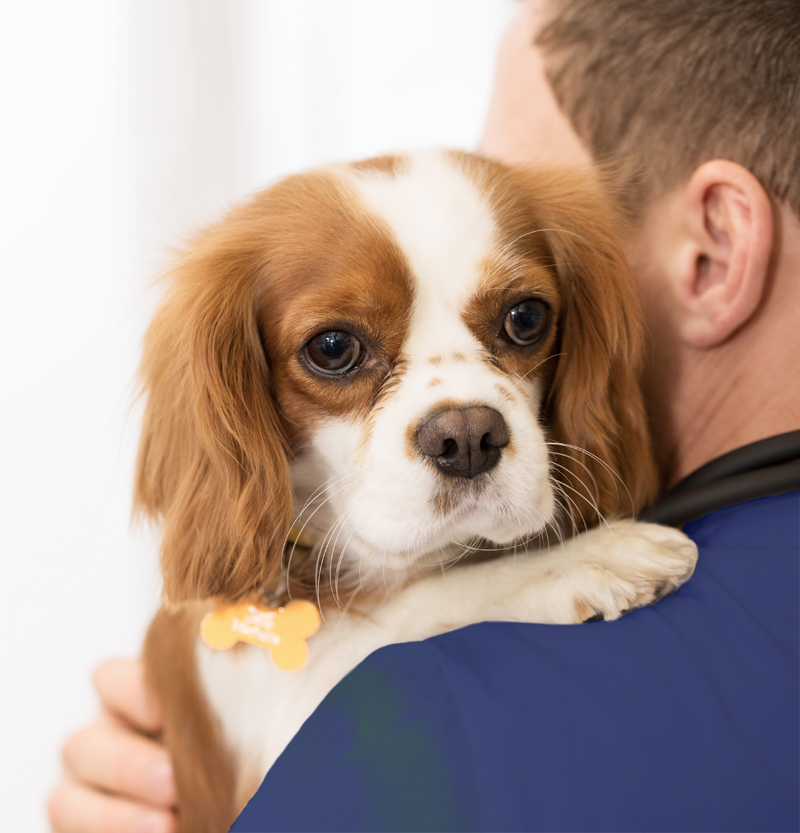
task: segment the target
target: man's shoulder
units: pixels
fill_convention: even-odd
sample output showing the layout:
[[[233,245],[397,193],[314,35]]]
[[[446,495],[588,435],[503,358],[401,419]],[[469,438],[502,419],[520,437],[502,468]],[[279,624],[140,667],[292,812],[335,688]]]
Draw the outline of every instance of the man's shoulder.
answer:
[[[800,494],[796,493],[721,510],[687,528],[702,550],[695,577],[673,596],[614,622],[589,623],[578,627],[486,622],[420,642],[388,646],[374,653],[331,692],[269,773],[250,810],[257,817],[259,800],[282,829],[640,829],[785,829],[797,824],[798,742],[798,602],[800,531]]]

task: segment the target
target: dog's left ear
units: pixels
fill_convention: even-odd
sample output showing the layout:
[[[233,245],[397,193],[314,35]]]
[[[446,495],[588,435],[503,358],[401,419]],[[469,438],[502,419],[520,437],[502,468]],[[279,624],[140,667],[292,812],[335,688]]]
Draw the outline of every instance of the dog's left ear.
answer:
[[[613,204],[588,173],[561,171],[525,171],[518,173],[530,198],[530,220],[545,238],[552,265],[559,277],[564,299],[559,324],[558,364],[546,404],[546,424],[551,427],[556,479],[565,484],[564,506],[570,511],[579,528],[597,521],[598,516],[635,515],[656,498],[658,483],[642,390],[644,336],[642,318],[633,277],[618,237],[621,221]]]

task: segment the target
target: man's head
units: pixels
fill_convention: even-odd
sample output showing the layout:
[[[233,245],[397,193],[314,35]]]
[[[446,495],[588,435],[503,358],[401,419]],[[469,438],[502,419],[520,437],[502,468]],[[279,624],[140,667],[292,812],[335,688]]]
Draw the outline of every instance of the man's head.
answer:
[[[647,203],[688,178],[704,162],[720,158],[736,162],[752,172],[770,194],[800,214],[800,12],[796,0],[669,0],[564,0],[553,5],[549,20],[539,31],[537,41],[545,57],[545,72],[560,106],[595,159],[617,164],[623,192],[638,213]]]
[[[670,0],[531,0],[522,4],[500,48],[495,94],[481,148],[510,162],[604,163],[633,221],[625,244],[639,283],[650,334],[649,402],[666,481],[672,481],[717,455],[745,443],[800,425],[800,390],[784,383],[800,352],[800,22],[795,0]]]
[[[800,216],[800,14],[796,0],[669,0],[530,0],[522,4],[501,48],[498,87],[484,140],[487,151],[527,161],[533,153],[560,162],[591,160],[610,164],[624,199],[637,217],[652,200],[688,178],[702,162],[726,158],[750,170],[777,201],[787,203]]]

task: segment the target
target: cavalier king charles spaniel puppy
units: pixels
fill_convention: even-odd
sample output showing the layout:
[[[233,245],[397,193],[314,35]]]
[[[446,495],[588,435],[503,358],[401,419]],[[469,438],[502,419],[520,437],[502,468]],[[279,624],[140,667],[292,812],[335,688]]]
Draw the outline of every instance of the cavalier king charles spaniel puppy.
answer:
[[[195,239],[170,271],[164,298],[146,337],[141,374],[147,402],[137,469],[135,506],[163,528],[164,603],[145,640],[147,680],[165,708],[164,739],[174,758],[184,833],[226,831],[281,751],[330,689],[369,653],[386,644],[421,639],[486,619],[563,624],[614,617],[674,590],[693,571],[697,550],[679,531],[627,520],[656,497],[657,483],[640,388],[642,333],[634,285],[615,233],[615,209],[583,172],[516,169],[462,152],[430,151],[337,165],[290,177],[250,199]],[[222,623],[222,644],[200,636],[208,621]]]

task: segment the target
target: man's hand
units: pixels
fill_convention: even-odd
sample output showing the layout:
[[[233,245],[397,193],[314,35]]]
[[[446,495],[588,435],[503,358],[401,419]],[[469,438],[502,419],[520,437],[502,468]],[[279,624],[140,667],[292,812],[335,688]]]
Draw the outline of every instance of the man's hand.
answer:
[[[101,713],[93,724],[80,730],[66,741],[63,750],[64,776],[49,798],[48,809],[54,833],[173,833],[177,828],[175,812],[176,794],[171,763],[166,749],[150,736],[161,730],[160,706],[145,688],[142,664],[137,660],[111,660],[98,667],[94,675],[94,684],[101,700]]]

